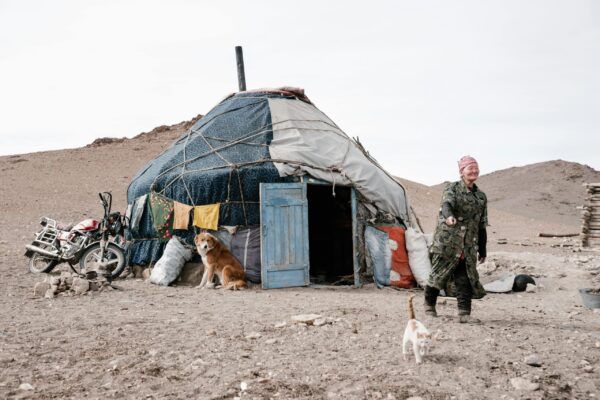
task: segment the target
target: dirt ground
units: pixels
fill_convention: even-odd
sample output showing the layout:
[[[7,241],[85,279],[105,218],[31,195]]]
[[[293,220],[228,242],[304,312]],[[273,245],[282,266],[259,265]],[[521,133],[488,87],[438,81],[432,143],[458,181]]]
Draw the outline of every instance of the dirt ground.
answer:
[[[540,285],[535,293],[491,294],[474,302],[474,315],[482,320],[481,326],[455,323],[456,300],[442,299],[437,319],[424,317],[421,291],[377,289],[371,284],[360,288],[343,287],[299,288],[267,291],[254,288],[243,291],[198,290],[190,287],[158,287],[137,279],[115,280],[116,290],[77,296],[60,296],[52,300],[33,297],[33,287],[43,276],[29,273],[23,253],[44,213],[69,222],[101,214],[96,192],[112,189],[117,209],[125,209],[125,187],[135,172],[170,142],[143,139],[97,147],[0,158],[0,297],[0,398],[63,399],[129,398],[134,399],[291,399],[409,399],[583,399],[600,397],[600,313],[583,307],[577,288],[600,287],[600,252],[579,249],[576,239],[538,239],[537,232],[578,232],[576,216],[559,224],[522,211],[511,213],[490,207],[490,253],[487,262],[479,267],[483,283],[510,273],[530,273]],[[402,359],[401,342],[406,320],[406,301],[410,293],[416,293],[416,314],[432,331],[441,333],[422,366]],[[408,182],[407,187],[426,231],[431,231],[439,197],[438,189]],[[329,322],[320,327],[292,323],[292,315],[318,313]],[[539,356],[541,367],[527,365],[523,360],[534,353]],[[532,387],[519,390],[515,378],[524,378]]]

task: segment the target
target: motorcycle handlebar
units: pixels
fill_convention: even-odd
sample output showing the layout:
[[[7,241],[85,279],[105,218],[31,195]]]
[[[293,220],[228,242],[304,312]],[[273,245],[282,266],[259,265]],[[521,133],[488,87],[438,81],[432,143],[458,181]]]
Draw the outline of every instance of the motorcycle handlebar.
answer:
[[[105,218],[107,218],[110,213],[111,208],[112,204],[112,194],[109,192],[103,192],[98,194],[101,200],[103,207],[105,211]]]

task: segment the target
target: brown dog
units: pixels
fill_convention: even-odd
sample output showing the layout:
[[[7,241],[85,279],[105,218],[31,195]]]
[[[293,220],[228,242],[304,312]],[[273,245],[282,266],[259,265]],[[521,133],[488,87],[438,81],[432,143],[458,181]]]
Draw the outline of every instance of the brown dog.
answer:
[[[221,244],[217,238],[208,233],[201,233],[196,236],[194,241],[199,254],[200,254],[205,268],[201,282],[197,287],[201,289],[215,287],[213,280],[215,272],[219,278],[220,283],[223,288],[235,290],[247,287],[244,270],[242,266],[225,247]]]

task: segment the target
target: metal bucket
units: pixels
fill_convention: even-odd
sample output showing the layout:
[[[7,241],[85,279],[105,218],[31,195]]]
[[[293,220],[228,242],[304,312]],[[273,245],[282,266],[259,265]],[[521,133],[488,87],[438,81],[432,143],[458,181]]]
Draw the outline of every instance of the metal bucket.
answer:
[[[598,308],[600,308],[600,294],[596,294],[588,293],[593,290],[595,289],[585,288],[580,288],[579,291],[580,295],[582,299],[583,305],[591,309]]]

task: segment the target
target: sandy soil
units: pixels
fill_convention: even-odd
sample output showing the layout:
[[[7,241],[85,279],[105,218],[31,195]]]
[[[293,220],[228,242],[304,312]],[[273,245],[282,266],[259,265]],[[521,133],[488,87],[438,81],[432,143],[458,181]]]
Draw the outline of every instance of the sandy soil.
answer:
[[[490,206],[490,257],[479,269],[484,282],[515,272],[530,273],[544,286],[534,293],[491,294],[474,304],[474,314],[484,322],[480,326],[455,323],[456,303],[453,299],[442,300],[439,319],[424,318],[421,291],[417,291],[416,313],[431,330],[441,332],[431,354],[421,366],[401,358],[401,341],[406,319],[406,300],[411,291],[379,290],[370,285],[360,288],[304,288],[264,291],[256,288],[235,292],[177,287],[160,288],[138,279],[116,280],[119,290],[46,300],[32,297],[32,288],[42,277],[27,272],[24,245],[29,242],[41,215],[48,214],[69,222],[101,214],[96,192],[112,189],[117,209],[125,209],[125,187],[138,169],[162,150],[183,128],[179,127],[156,135],[82,149],[0,157],[0,274],[1,278],[0,337],[0,398],[91,398],[204,399],[257,398],[404,399],[415,395],[424,399],[579,399],[600,397],[600,313],[582,307],[577,288],[600,286],[600,252],[580,250],[575,239],[538,239],[537,232],[578,232],[577,212],[555,218],[542,217],[555,214],[558,204],[543,201],[533,214],[517,203],[510,208]],[[426,231],[431,231],[439,199],[439,188],[405,182]],[[329,323],[320,327],[293,324],[290,317],[313,312],[328,318]],[[521,377],[539,387],[534,391],[516,390],[510,379]],[[546,165],[547,179],[561,180],[564,166]],[[534,353],[540,357],[541,367],[528,366],[523,359]],[[488,195],[502,188],[481,177]]]

